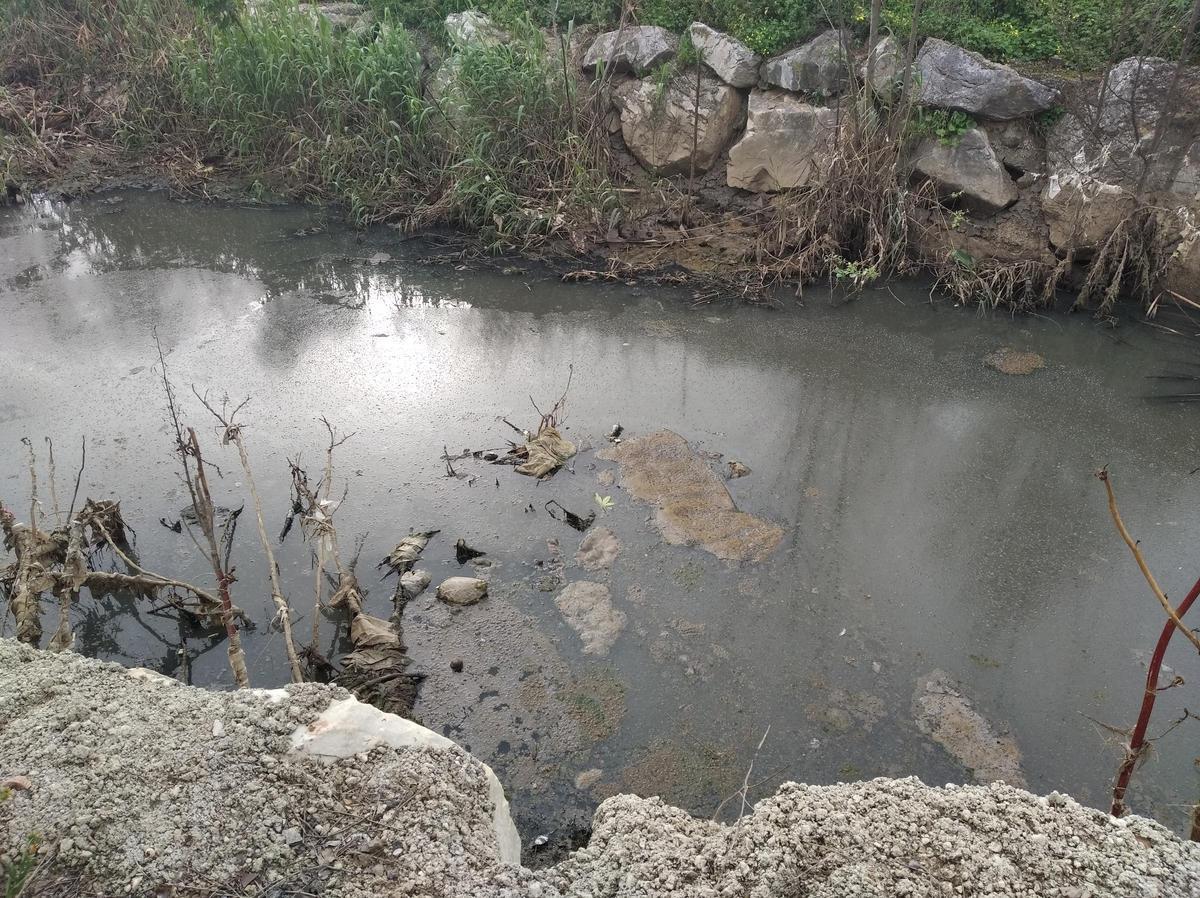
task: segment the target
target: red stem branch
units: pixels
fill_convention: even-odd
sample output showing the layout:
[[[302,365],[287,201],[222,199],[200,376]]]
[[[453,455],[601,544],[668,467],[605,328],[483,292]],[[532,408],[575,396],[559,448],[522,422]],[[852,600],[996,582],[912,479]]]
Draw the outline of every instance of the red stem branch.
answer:
[[[1168,645],[1177,628],[1175,620],[1167,619],[1153,653],[1148,670],[1145,689],[1138,719],[1132,733],[1128,749],[1121,765],[1113,792],[1112,815],[1119,817],[1126,813],[1124,798],[1133,773],[1147,745],[1146,735],[1158,693],[1160,672]],[[1176,609],[1177,616],[1182,617],[1200,595],[1200,578]]]

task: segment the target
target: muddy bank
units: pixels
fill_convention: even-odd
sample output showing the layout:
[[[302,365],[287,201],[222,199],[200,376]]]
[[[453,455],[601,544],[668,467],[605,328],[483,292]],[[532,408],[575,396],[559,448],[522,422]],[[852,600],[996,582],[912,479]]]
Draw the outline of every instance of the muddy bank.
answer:
[[[209,692],[66,654],[39,652],[6,640],[0,645],[0,775],[6,790],[0,805],[0,851],[9,888],[28,896],[71,893],[144,894],[182,887],[197,895],[232,889],[241,894],[536,896],[635,894],[649,896],[900,895],[1193,896],[1200,887],[1200,848],[1137,816],[1114,820],[1057,793],[1041,798],[1008,786],[928,788],[913,778],[821,787],[788,783],[728,826],[697,819],[658,800],[618,795],[599,806],[590,843],[558,865],[535,873],[516,864],[519,846],[502,794],[489,769],[447,740],[407,722],[346,700],[339,690],[311,685],[273,691]]]

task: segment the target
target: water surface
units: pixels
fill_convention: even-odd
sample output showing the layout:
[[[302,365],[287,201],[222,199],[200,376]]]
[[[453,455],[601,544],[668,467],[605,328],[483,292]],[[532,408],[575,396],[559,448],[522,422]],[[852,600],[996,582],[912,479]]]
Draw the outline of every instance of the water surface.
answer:
[[[523,835],[569,845],[606,793],[655,793],[706,817],[739,788],[753,759],[752,800],[787,778],[816,782],[914,774],[934,783],[970,781],[970,772],[914,726],[911,700],[922,675],[947,670],[999,732],[1015,736],[1031,790],[1061,789],[1102,808],[1120,750],[1096,721],[1129,726],[1162,615],[1112,528],[1094,470],[1110,465],[1125,515],[1168,593],[1179,598],[1194,577],[1200,502],[1200,408],[1151,401],[1148,376],[1195,362],[1196,347],[1130,320],[1110,330],[1081,315],[1015,319],[930,303],[924,287],[896,284],[839,304],[818,289],[775,310],[720,302],[694,308],[686,292],[620,285],[569,285],[528,264],[495,273],[418,263],[435,249],[383,229],[359,235],[314,210],[211,207],[174,203],[163,195],[131,194],[64,207],[43,204],[0,214],[0,500],[20,510],[29,502],[22,437],[55,440],[61,494],[69,494],[81,438],[89,440],[82,495],[119,498],[148,566],[203,583],[210,574],[188,539],[161,527],[187,503],[176,470],[152,335],[157,331],[188,416],[224,473],[214,487],[222,504],[244,502],[238,462],[188,388],[251,401],[242,416],[271,531],[288,510],[288,458],[320,468],[324,417],[353,437],[338,451],[339,529],[348,544],[361,535],[369,611],[386,617],[391,593],[372,567],[410,529],[440,528],[422,563],[439,579],[467,571],[453,560],[458,537],[489,554],[491,598],[455,613],[425,594],[405,611],[405,637],[424,680],[415,715],[491,763],[509,790]],[[727,564],[697,549],[664,544],[648,508],[609,483],[616,466],[595,457],[616,421],[631,437],[669,427],[723,468],[733,458],[753,471],[728,485],[739,507],[783,526],[784,541],[765,563]],[[223,647],[128,598],[84,599],[74,613],[81,651],[178,675],[182,634],[196,685],[231,686]],[[512,433],[500,417],[529,428],[562,391],[572,369],[564,429],[584,448],[571,467],[544,484],[474,460],[454,463],[464,478],[447,477],[442,450],[502,448]],[[586,657],[547,588],[548,540],[558,540],[567,580],[604,579],[629,622],[607,658]],[[284,684],[287,668],[253,528],[245,518],[237,536],[235,598],[258,624],[244,638],[255,686]],[[1184,723],[1136,778],[1132,806],[1179,829],[1200,792],[1194,721]],[[579,535],[543,512],[551,498],[614,529],[623,547],[610,576],[573,566]],[[312,627],[309,551],[293,536],[278,552],[303,635]],[[1003,345],[1041,353],[1048,367],[1028,377],[1005,377],[982,363]],[[1155,731],[1188,706],[1188,686],[1164,694]],[[1168,661],[1190,684],[1200,673],[1180,639]],[[335,613],[322,622],[326,650],[341,650]],[[740,797],[720,809],[724,820],[740,812]]]

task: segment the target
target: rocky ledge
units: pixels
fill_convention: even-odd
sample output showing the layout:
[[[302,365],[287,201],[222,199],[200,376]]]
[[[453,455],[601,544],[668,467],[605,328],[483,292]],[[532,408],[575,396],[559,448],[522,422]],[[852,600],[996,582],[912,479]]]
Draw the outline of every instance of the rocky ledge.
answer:
[[[902,175],[963,212],[950,227],[928,227],[914,248],[921,257],[1074,265],[1078,274],[1138,208],[1154,208],[1169,289],[1200,302],[1200,68],[1153,57],[1130,57],[1101,76],[1072,81],[1054,74],[1038,80],[943,40],[927,39],[906,73],[903,47],[888,36],[870,54],[845,31],[826,30],[791,50],[765,60],[731,36],[694,21],[688,31],[702,70],[694,75],[675,61],[680,41],[659,27],[631,26],[597,36],[587,51],[582,69],[603,87],[617,151],[626,151],[650,177],[698,176],[719,208],[755,208],[755,196],[817,184],[830,175],[839,135],[850,120],[850,99],[865,81],[882,104],[894,103],[904,83],[913,90],[918,115],[942,116],[932,134],[909,136]]]
[[[732,826],[697,819],[656,799],[622,795],[606,800],[596,812],[590,843],[556,866],[534,872],[519,865],[520,844],[502,791],[492,771],[453,743],[413,723],[360,704],[335,688],[314,685],[223,694],[187,687],[159,675],[0,641],[0,856],[8,894],[194,894],[498,896],[822,896],[1152,896],[1178,898],[1200,894],[1200,847],[1139,816],[1114,819],[1057,793],[1043,798],[1003,784],[930,788],[911,778],[817,787],[788,783]]]

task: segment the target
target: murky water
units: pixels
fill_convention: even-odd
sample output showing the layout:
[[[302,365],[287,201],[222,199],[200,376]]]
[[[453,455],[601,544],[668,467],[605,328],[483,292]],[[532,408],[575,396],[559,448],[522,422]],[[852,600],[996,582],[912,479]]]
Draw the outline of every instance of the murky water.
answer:
[[[203,582],[208,570],[187,539],[159,525],[186,505],[175,471],[152,335],[156,328],[186,407],[222,468],[217,500],[234,507],[244,500],[238,465],[187,388],[250,399],[245,432],[273,530],[287,512],[288,457],[320,466],[323,416],[354,436],[337,454],[343,540],[365,536],[362,568],[371,612],[387,616],[392,587],[377,582],[372,566],[410,529],[440,528],[422,563],[439,579],[464,571],[453,559],[456,538],[489,553],[491,597],[453,613],[427,593],[407,608],[405,635],[424,681],[416,715],[491,763],[510,791],[523,835],[568,844],[606,793],[652,792],[705,816],[738,790],[753,758],[751,800],[788,778],[812,782],[916,774],[931,782],[970,781],[970,772],[913,724],[912,696],[924,674],[945,669],[1000,733],[1015,738],[1030,789],[1061,789],[1102,807],[1119,749],[1092,720],[1129,726],[1162,615],[1112,528],[1094,469],[1109,464],[1128,520],[1169,593],[1180,597],[1196,574],[1200,482],[1200,407],[1149,402],[1150,375],[1196,361],[1197,348],[1132,321],[1110,331],[1081,316],[1017,319],[929,304],[923,288],[897,284],[837,306],[818,290],[780,311],[720,304],[691,309],[687,294],[614,285],[568,285],[528,265],[501,275],[417,264],[429,245],[403,244],[387,229],[358,236],[309,209],[252,210],[175,204],[163,196],[132,194],[117,199],[0,212],[0,498],[20,510],[29,499],[22,438],[55,440],[61,494],[69,494],[82,436],[89,440],[82,495],[119,498],[149,566]],[[784,541],[766,562],[733,564],[661,540],[650,509],[610,483],[617,466],[595,457],[615,421],[632,437],[669,427],[723,468],[733,458],[753,471],[727,484],[738,507],[783,526]],[[178,674],[179,625],[126,598],[81,601],[73,622],[86,653]],[[529,427],[562,390],[573,365],[565,432],[585,448],[570,469],[539,485],[507,468],[457,461],[464,478],[447,477],[442,452],[501,447],[512,434],[500,416]],[[1194,720],[1172,733],[1135,782],[1134,807],[1178,828],[1200,793]],[[587,656],[555,606],[549,540],[559,540],[567,579],[606,582],[628,623],[607,657]],[[237,537],[235,598],[258,623],[244,639],[255,685],[281,685],[287,673],[253,529],[246,520]],[[542,511],[550,498],[615,530],[622,548],[610,574],[582,571],[573,560],[580,536]],[[293,536],[279,551],[285,582],[307,634],[312,624],[308,550]],[[186,632],[194,683],[230,686],[223,647]],[[1198,662],[1179,639],[1169,661],[1190,684],[1164,694],[1156,731],[1187,707]],[[1002,345],[1040,352],[1048,366],[1030,377],[1004,377],[981,362]],[[720,808],[724,819],[741,812],[740,796]],[[336,614],[322,624],[332,645]]]

